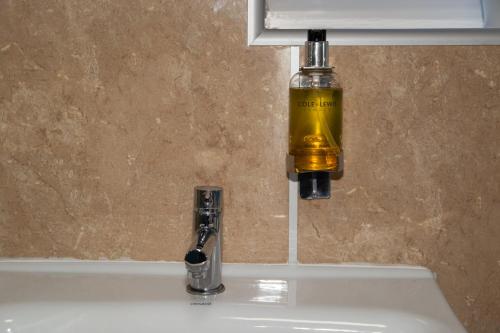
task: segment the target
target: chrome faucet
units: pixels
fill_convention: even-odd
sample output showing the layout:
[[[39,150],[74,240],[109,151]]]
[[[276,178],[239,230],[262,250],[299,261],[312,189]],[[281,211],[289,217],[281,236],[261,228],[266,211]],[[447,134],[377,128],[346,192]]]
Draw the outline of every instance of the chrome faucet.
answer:
[[[225,288],[221,280],[221,243],[222,201],[222,188],[213,186],[201,186],[195,188],[194,211],[194,228],[196,236],[195,242],[185,256],[185,265],[187,269],[187,278],[188,282],[187,289],[188,293],[206,295],[215,294],[223,292]]]

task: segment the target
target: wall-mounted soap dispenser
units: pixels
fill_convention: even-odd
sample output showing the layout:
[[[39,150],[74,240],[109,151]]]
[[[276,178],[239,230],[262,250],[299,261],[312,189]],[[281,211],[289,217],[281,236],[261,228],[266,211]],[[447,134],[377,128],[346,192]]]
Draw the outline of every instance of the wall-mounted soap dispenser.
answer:
[[[330,179],[333,174],[340,174],[343,170],[342,133],[342,90],[337,82],[332,68],[329,64],[328,55],[328,44],[325,30],[308,30],[308,39],[305,45],[305,60],[299,71],[291,77],[289,93],[289,151],[287,165],[289,177],[293,179],[297,178],[299,182],[299,191],[301,199],[318,199],[330,197]]]

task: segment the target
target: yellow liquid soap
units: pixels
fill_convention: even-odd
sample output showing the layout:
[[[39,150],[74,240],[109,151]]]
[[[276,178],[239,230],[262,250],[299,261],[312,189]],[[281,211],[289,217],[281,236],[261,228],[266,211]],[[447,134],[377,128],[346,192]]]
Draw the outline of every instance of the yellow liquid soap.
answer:
[[[289,154],[294,157],[294,164],[295,172],[314,171],[336,171],[338,164],[338,157],[342,150],[342,88],[290,88],[290,110],[289,133]]]

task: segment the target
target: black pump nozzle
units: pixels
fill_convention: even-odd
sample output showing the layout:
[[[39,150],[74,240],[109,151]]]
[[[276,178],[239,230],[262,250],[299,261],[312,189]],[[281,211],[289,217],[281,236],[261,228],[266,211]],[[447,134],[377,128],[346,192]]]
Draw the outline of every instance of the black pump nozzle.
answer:
[[[308,30],[308,41],[318,42],[325,41],[326,41],[326,30]]]
[[[312,172],[298,173],[299,189],[300,197],[303,199],[313,200],[318,199],[330,199],[330,172],[324,171],[316,171]]]

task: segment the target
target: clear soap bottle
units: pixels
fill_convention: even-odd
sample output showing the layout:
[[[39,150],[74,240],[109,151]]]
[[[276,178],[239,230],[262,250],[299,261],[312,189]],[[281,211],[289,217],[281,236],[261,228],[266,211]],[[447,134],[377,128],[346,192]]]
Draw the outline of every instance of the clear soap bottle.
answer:
[[[308,30],[308,40],[305,45],[305,60],[299,71],[291,78],[289,90],[289,143],[288,170],[289,174],[297,174],[300,188],[300,196],[304,199],[330,198],[330,179],[333,174],[340,174],[343,170],[342,135],[342,89],[337,81],[336,76],[328,60],[328,44],[325,30]]]

